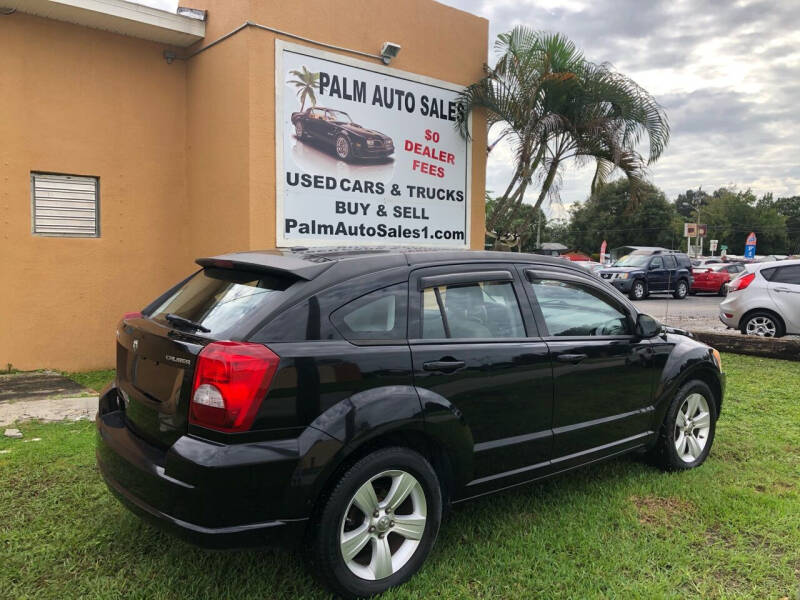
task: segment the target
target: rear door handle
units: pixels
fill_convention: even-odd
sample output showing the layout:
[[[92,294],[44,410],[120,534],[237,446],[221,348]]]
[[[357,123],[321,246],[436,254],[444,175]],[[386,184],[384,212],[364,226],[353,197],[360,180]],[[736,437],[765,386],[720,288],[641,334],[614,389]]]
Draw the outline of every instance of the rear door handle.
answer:
[[[557,356],[557,360],[561,362],[565,362],[575,364],[579,363],[585,359],[588,358],[588,354],[561,354]]]
[[[438,361],[432,361],[423,363],[423,369],[426,371],[439,371],[447,373],[452,372],[464,367],[466,365],[465,361],[457,360],[442,360]]]
[[[795,293],[800,293],[800,292],[788,288],[780,287],[776,287],[775,290],[776,292]]]

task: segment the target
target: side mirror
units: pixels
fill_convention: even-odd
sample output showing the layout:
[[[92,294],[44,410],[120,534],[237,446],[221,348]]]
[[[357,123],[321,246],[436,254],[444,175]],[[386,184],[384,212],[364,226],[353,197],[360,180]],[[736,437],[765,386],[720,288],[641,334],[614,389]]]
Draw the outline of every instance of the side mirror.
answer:
[[[655,319],[649,315],[645,314],[638,314],[636,322],[636,332],[637,336],[646,339],[654,337],[660,334],[662,330],[662,325]]]

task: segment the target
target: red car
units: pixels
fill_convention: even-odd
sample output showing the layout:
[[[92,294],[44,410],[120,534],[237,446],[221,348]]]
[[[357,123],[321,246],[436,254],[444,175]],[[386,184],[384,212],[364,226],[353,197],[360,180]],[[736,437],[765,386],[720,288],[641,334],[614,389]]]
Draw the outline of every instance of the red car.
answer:
[[[711,293],[715,293],[722,296],[726,295],[726,284],[733,279],[739,274],[745,270],[744,265],[740,263],[722,263],[718,264],[712,264],[702,267],[694,267],[693,272],[694,279],[691,288],[690,293],[695,294],[699,292]]]

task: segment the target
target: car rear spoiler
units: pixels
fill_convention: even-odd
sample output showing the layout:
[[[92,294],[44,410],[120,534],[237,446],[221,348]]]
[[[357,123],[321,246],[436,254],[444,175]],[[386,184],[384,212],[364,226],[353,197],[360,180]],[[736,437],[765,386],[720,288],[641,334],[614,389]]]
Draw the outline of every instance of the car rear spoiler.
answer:
[[[205,268],[240,269],[260,273],[266,273],[277,274],[307,281],[314,279],[333,265],[332,261],[315,262],[292,256],[288,256],[279,252],[261,252],[256,251],[225,254],[211,257],[196,259],[196,263]]]

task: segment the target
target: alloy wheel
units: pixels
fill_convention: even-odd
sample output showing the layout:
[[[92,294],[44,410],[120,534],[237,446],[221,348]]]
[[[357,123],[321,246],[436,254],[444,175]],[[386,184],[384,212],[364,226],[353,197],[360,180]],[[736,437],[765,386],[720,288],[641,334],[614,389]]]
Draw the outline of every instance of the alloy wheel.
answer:
[[[349,143],[345,137],[341,136],[336,140],[336,152],[339,157],[343,159],[347,158],[350,152]]]
[[[638,282],[634,283],[634,296],[638,299],[642,299],[644,296],[644,286],[641,282]]]
[[[711,425],[711,415],[706,398],[701,394],[696,392],[688,395],[677,412],[674,433],[674,443],[678,455],[684,462],[691,463],[700,457],[708,441]]]
[[[686,283],[681,281],[678,285],[678,297],[681,298],[685,297],[687,294],[687,287]]]
[[[776,334],[776,324],[771,318],[764,316],[756,316],[747,321],[746,328],[746,333],[750,335],[755,335],[763,337],[774,337]]]
[[[423,488],[414,476],[402,470],[389,470],[376,475],[359,487],[348,505],[340,524],[340,547],[343,559],[351,572],[362,579],[377,580],[391,576],[404,566],[414,554],[423,536],[427,518],[427,503]]]

